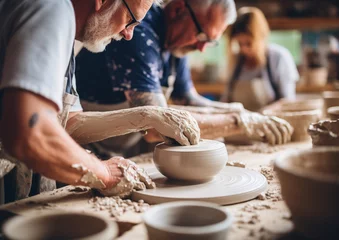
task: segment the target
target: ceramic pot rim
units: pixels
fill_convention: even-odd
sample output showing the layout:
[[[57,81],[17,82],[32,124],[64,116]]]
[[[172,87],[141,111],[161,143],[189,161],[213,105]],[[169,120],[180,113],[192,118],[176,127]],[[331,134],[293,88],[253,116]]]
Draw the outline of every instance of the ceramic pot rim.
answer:
[[[143,215],[143,219],[146,225],[151,227],[162,231],[167,232],[182,234],[189,234],[193,235],[200,234],[208,234],[224,230],[230,227],[233,221],[233,218],[231,214],[228,210],[221,209],[219,205],[211,203],[199,201],[178,201],[174,202],[165,203],[158,205],[154,206],[150,209]],[[185,227],[168,225],[153,221],[151,217],[159,211],[164,210],[175,207],[182,207],[184,206],[188,206],[207,207],[216,210],[225,214],[225,219],[217,223],[206,226],[192,227]]]
[[[322,113],[320,109],[316,109],[312,110],[294,111],[274,110],[265,110],[263,113],[264,115],[275,116],[297,117],[304,116],[314,116],[321,115],[321,113]]]
[[[330,152],[335,152],[339,154],[339,147],[333,146],[334,147],[328,146],[325,147],[317,147],[312,149],[302,150],[293,150],[289,151],[282,155],[277,157],[278,158],[274,160],[274,165],[277,169],[286,173],[291,174],[297,177],[305,178],[311,180],[315,180],[328,183],[335,184],[339,185],[339,179],[338,175],[332,174],[324,174],[319,172],[311,171],[305,171],[305,169],[301,167],[297,167],[294,165],[288,163],[288,159],[293,156],[297,157],[298,156],[305,154],[319,153]]]
[[[324,91],[322,94],[322,96],[326,99],[334,99],[339,98],[339,91]]]
[[[101,221],[106,224],[106,228],[99,232],[98,232],[86,237],[82,237],[81,239],[85,240],[89,239],[88,240],[102,237],[104,233],[105,234],[109,234],[113,236],[113,238],[117,237],[118,233],[118,226],[116,222],[111,221],[105,217],[101,216],[97,214],[89,213],[75,212],[77,211],[71,212],[73,211],[67,212],[51,211],[51,212],[40,214],[42,215],[28,216],[16,216],[5,222],[3,226],[2,225],[2,230],[4,234],[4,236],[11,238],[13,237],[8,228],[12,225],[20,224],[21,223],[27,221],[29,222],[41,219],[48,217],[67,216],[78,215],[89,217],[92,217],[96,219]]]

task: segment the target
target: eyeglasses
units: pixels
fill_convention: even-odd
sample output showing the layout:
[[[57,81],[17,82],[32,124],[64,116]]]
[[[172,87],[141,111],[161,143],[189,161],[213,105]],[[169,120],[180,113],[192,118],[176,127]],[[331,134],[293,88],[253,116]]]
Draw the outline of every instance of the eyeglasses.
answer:
[[[128,10],[130,14],[132,19],[130,23],[128,23],[125,27],[126,30],[131,29],[135,27],[140,24],[140,21],[137,20],[134,15],[130,8],[125,0],[123,0],[123,2]]]
[[[207,44],[208,47],[214,47],[218,46],[219,42],[216,40],[214,40],[210,39],[208,35],[204,32],[195,15],[192,8],[191,7],[188,3],[189,2],[185,1],[185,5],[189,11],[192,19],[198,31],[198,33],[196,37],[198,41],[202,43]]]

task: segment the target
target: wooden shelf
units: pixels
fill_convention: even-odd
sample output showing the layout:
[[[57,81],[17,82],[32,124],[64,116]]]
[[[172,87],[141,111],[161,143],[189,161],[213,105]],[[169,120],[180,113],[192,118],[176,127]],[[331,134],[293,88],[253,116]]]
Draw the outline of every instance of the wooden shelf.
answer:
[[[271,29],[276,30],[287,30],[287,29],[291,30],[295,29],[296,30],[314,30],[335,29],[339,29],[339,18],[322,18],[317,17],[313,18],[274,18],[268,19],[269,24]]]
[[[199,94],[210,94],[218,96],[220,96],[224,93],[226,85],[226,83],[194,83],[194,85],[196,89]],[[322,87],[316,86],[297,85],[296,90],[297,93],[320,93],[324,91],[328,91],[335,90],[335,88],[332,84],[328,84]]]
[[[222,95],[225,90],[226,84],[227,83],[194,83],[194,85],[198,93],[203,94],[205,94],[220,95],[218,96]]]

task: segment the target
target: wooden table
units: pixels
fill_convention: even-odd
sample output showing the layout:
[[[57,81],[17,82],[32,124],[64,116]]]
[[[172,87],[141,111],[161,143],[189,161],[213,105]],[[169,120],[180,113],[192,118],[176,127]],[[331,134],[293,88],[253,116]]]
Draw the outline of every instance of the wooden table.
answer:
[[[274,192],[276,196],[263,200],[255,199],[247,202],[222,207],[227,209],[234,215],[234,222],[229,233],[229,239],[291,239],[296,237],[292,231],[294,226],[290,220],[289,212],[279,193],[280,187],[277,179],[274,175],[268,178],[268,195]],[[89,200],[93,195],[92,191],[84,192],[70,192],[71,187],[64,188],[42,194],[10,204],[1,206],[0,210],[6,210],[21,215],[32,216],[53,210],[68,211],[93,212],[97,214],[109,216],[108,211],[94,211],[89,202]],[[284,146],[272,148],[275,152],[263,154],[257,152],[261,145],[252,151],[244,150],[244,147],[229,147],[230,152],[229,161],[242,162],[246,164],[246,168],[261,171],[262,168],[272,170],[272,160],[277,156],[290,149],[304,149],[312,147],[310,142],[304,142],[300,143],[291,143]],[[121,240],[126,239],[136,239],[140,240],[147,239],[147,233],[141,219],[141,214],[131,213],[126,213],[118,220],[119,226],[124,234],[117,239]],[[145,167],[152,165],[148,163],[146,164],[139,164]]]

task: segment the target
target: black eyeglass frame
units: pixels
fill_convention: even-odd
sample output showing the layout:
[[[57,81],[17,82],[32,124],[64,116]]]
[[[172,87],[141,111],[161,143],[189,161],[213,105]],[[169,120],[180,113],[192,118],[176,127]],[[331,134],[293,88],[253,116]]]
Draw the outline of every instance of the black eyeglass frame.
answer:
[[[132,21],[125,26],[125,30],[126,28],[127,30],[131,28],[135,27],[141,23],[141,22],[137,20],[130,8],[126,1],[127,0],[122,0],[127,9],[130,14],[131,18],[132,16]]]
[[[185,1],[184,0],[186,8],[188,9],[192,19],[197,29],[198,33],[196,37],[199,42],[203,43],[207,43],[209,47],[215,47],[219,45],[219,43],[217,40],[213,40],[209,38],[209,37],[203,30],[197,19],[197,18],[192,8],[188,3],[189,2]]]

